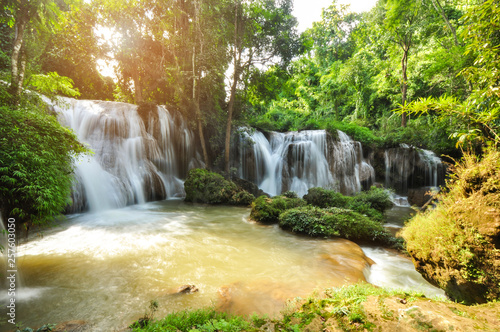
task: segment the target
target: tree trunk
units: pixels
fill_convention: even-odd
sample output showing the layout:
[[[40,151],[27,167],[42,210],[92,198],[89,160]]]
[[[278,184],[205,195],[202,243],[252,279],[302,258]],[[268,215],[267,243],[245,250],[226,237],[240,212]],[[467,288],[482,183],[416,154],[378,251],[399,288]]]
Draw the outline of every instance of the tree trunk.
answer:
[[[141,86],[139,74],[136,72],[134,72],[132,78],[134,82],[134,87],[135,91],[134,98],[134,103],[137,105],[143,102],[142,90],[142,86]]]
[[[199,133],[200,141],[202,148],[205,165],[205,168],[209,169],[209,162],[207,150],[203,130],[202,119],[199,102],[199,94],[196,93],[197,87],[197,81],[198,77],[196,71],[196,67],[195,58],[196,50],[193,45],[192,65],[193,83],[193,89],[192,96],[193,100]]]
[[[20,63],[20,59],[21,51],[23,44],[25,30],[27,23],[27,18],[23,14],[20,9],[16,18],[15,28],[16,32],[13,44],[13,48],[11,58],[11,80],[10,91],[16,103],[20,95],[21,90],[19,88],[23,84],[25,64]]]
[[[239,64],[235,64],[235,66],[230,98],[228,106],[228,114],[226,130],[225,147],[225,172],[227,177],[230,178],[230,148],[231,134],[232,118],[234,106],[236,92],[236,88],[238,80]],[[236,60],[236,55],[235,58]]]
[[[459,46],[459,44],[455,28],[452,26],[445,13],[440,3],[439,4],[439,0],[431,0],[431,1],[433,5],[436,10],[441,16],[452,33],[452,34],[454,38],[454,42],[456,46]]]
[[[403,57],[401,61],[402,65],[402,104],[404,108],[406,106],[407,96],[407,84],[408,86],[407,77],[407,66],[408,56],[409,46],[405,45],[403,45]],[[407,123],[407,116],[406,112],[402,112],[402,121],[401,123],[402,127],[406,127]]]
[[[224,156],[226,178],[230,178],[230,153],[231,131],[233,110],[235,101],[236,90],[240,68],[240,63],[239,59],[238,54],[242,50],[239,50],[238,33],[238,17],[239,1],[237,1],[235,5],[234,30],[234,46],[233,59],[234,67],[233,82],[232,82],[230,98],[228,106],[228,114],[226,130],[225,147],[225,158]]]

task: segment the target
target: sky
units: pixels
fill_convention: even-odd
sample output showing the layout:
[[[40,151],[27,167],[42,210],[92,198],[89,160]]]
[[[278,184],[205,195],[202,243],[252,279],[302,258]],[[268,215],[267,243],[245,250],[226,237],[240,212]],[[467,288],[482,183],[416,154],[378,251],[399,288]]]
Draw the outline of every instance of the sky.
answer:
[[[321,19],[321,13],[323,8],[327,7],[332,4],[332,0],[294,0],[294,15],[297,17],[299,25],[298,26],[298,31],[301,32],[305,31],[308,28],[312,27],[312,23]],[[349,4],[352,11],[359,12],[368,11],[375,6],[377,0],[337,0],[337,3],[342,4]]]

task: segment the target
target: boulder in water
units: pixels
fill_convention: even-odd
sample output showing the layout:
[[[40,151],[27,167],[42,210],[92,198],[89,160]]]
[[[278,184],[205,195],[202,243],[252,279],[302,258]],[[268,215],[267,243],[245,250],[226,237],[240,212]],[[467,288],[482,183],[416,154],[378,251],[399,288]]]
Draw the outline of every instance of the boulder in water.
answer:
[[[191,294],[199,291],[199,290],[195,285],[187,284],[179,287],[176,291],[176,293],[181,294]]]
[[[232,180],[237,186],[243,190],[244,190],[251,194],[255,197],[258,197],[263,195],[269,197],[269,194],[266,193],[262,190],[255,184],[247,180],[241,178],[235,177],[233,177]]]
[[[432,191],[436,189],[435,187],[422,187],[418,188],[408,189],[408,201],[411,205],[415,205],[419,207],[421,207],[425,205],[433,196]]]
[[[71,320],[73,321],[68,321],[60,323],[52,330],[50,331],[55,332],[80,332],[89,331],[91,330],[89,324],[82,320]]]
[[[222,175],[203,169],[191,169],[188,173],[184,186],[186,194],[185,201],[197,203],[220,204],[243,205],[249,206],[255,197],[246,191],[240,188],[233,182],[225,179]]]

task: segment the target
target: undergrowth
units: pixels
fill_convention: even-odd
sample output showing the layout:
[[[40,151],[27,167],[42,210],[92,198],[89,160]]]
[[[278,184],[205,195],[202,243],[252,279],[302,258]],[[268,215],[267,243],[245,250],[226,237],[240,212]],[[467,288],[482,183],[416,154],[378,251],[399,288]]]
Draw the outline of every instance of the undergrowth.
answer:
[[[454,174],[448,184],[449,191],[438,195],[439,202],[435,209],[416,215],[408,224],[404,230],[403,235],[407,243],[407,250],[418,263],[417,269],[446,291],[451,298],[468,303],[479,303],[500,298],[500,264],[498,260],[499,251],[500,219],[500,151],[490,150],[481,158],[471,154],[466,154],[463,160],[455,166]]]

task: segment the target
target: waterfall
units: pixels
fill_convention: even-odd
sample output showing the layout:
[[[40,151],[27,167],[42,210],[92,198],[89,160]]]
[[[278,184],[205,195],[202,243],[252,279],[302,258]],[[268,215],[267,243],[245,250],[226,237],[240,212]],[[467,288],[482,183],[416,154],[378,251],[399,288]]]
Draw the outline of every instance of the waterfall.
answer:
[[[150,110],[138,112],[138,106],[124,103],[83,100],[64,98],[62,105],[53,105],[61,123],[72,128],[80,141],[89,145],[95,154],[83,156],[75,159],[76,169],[75,175],[76,181],[73,192],[73,204],[69,209],[70,213],[88,209],[92,211],[104,210],[183,194],[183,181],[188,169],[202,166],[199,154],[196,150],[193,135],[182,118],[174,116],[161,106],[154,107]]]
[[[428,150],[420,149],[419,148],[418,153],[420,160],[424,165],[424,170],[425,182],[427,186],[437,187],[440,183],[440,175],[442,166],[441,159],[433,152]]]
[[[271,195],[276,195],[289,190],[294,191],[301,196],[307,193],[308,189],[314,187],[323,187],[337,190],[345,194],[350,194],[360,191],[364,183],[370,185],[374,178],[374,171],[370,164],[364,160],[361,143],[354,141],[341,131],[338,132],[338,140],[334,140],[325,130],[305,130],[307,131],[283,133],[270,132],[267,137],[262,133],[244,134],[239,144],[240,162],[239,172],[240,176],[257,184],[259,188]]]
[[[399,147],[385,150],[384,154],[385,164],[385,186],[396,190],[398,194],[407,195],[409,188],[426,187],[436,187],[444,184],[445,168],[439,157],[435,155],[432,151],[416,148],[402,143]]]

